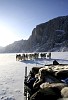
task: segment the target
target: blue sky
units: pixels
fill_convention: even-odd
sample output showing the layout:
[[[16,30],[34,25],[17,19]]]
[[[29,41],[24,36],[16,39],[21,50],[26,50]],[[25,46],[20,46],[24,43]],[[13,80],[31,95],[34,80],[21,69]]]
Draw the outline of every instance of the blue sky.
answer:
[[[28,39],[31,34],[31,33],[34,27],[35,29],[36,25],[46,22],[49,20],[59,16],[63,16],[68,15],[68,0],[0,0],[0,25],[1,29],[0,30],[0,34],[3,36],[0,36],[0,46],[4,46],[13,42],[17,40],[24,39]]]

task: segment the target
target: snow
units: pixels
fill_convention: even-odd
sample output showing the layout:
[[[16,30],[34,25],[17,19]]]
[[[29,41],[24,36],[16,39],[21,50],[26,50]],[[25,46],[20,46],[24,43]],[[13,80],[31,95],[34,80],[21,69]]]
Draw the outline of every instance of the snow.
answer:
[[[24,76],[25,68],[27,65],[28,74],[30,70],[32,67],[38,66],[40,67],[45,65],[46,64],[52,64],[54,59],[58,59],[56,60],[60,63],[68,64],[68,52],[52,52],[51,59],[47,58],[40,59],[40,58],[35,60],[21,61],[16,61],[16,54],[0,54],[0,100],[24,100],[24,94],[23,96],[24,90]]]
[[[65,31],[63,30],[56,30],[56,32],[59,32],[65,34]]]
[[[66,32],[63,30],[57,30],[55,31],[62,32]]]

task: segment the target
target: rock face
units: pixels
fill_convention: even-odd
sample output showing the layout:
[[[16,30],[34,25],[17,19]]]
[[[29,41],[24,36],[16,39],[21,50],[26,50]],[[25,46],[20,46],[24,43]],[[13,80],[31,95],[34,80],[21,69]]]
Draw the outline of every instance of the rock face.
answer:
[[[59,17],[58,17],[48,21],[49,22],[43,23],[41,24],[36,26],[36,28],[34,28],[31,35],[28,40],[22,40],[18,42],[18,41],[12,44],[5,47],[3,51],[4,52],[34,52],[34,51],[38,52],[42,52],[55,51],[68,51],[68,16],[61,16]]]
[[[55,18],[47,22],[36,26],[37,27],[33,29],[32,34],[28,40],[28,42],[30,45],[28,50],[33,51],[41,51],[39,52],[44,51],[44,52],[47,51],[63,51],[67,50],[68,51],[67,47],[68,49],[68,16],[64,16],[62,17]],[[26,49],[27,51],[28,46]]]

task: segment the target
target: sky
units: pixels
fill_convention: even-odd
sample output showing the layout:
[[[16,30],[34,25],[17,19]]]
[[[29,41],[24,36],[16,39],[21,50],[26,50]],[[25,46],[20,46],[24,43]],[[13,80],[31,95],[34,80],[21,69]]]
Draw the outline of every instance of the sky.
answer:
[[[20,39],[25,39],[27,40],[32,33],[33,28],[37,27],[35,26],[37,25],[48,21],[56,17],[60,16],[64,16],[68,15],[68,0],[0,0],[0,46],[5,46],[14,42],[15,41],[22,40]]]

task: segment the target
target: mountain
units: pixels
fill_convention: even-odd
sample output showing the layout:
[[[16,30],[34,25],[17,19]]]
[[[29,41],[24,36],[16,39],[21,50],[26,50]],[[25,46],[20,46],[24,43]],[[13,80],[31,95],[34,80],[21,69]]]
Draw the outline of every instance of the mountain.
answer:
[[[12,44],[9,45],[4,48],[3,52],[9,53],[11,52],[15,53],[13,52],[41,52],[56,51],[68,51],[68,15],[66,16],[62,16],[49,20],[49,21],[36,26],[36,28],[34,28],[31,35],[28,40],[23,40],[17,41]]]
[[[1,45],[0,48],[0,52],[3,52],[4,49]]]
[[[25,40],[21,39],[23,40],[17,41],[13,42],[15,43],[10,44],[5,47],[2,48],[2,50],[0,50],[0,53],[13,53],[24,52],[22,48],[23,48],[24,41],[25,42],[27,41]],[[21,52],[21,50],[22,50],[22,51]]]
[[[39,52],[43,52],[47,51],[45,52],[50,51],[68,51],[68,16],[61,16],[59,17],[58,17],[48,21],[49,22],[43,23],[41,24],[36,26],[36,28],[34,28],[31,35],[27,41],[27,43],[25,45],[25,51],[31,52],[35,51]]]

